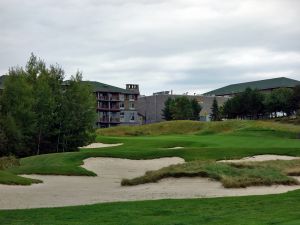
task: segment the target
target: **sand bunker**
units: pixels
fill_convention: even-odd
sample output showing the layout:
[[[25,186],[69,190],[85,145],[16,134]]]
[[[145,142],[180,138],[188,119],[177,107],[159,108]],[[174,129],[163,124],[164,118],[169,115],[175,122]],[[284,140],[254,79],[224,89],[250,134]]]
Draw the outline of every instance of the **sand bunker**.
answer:
[[[83,167],[96,173],[98,177],[70,176],[25,175],[28,177],[43,180],[44,183],[27,186],[18,186],[0,185],[0,209],[35,208],[80,205],[104,202],[129,201],[140,200],[163,199],[173,198],[174,199],[230,196],[259,195],[281,193],[297,189],[300,189],[300,185],[292,186],[277,185],[266,187],[254,187],[229,189],[225,189],[220,182],[215,181],[205,178],[170,178],[164,179],[156,183],[145,184],[136,186],[122,187],[120,184],[122,178],[133,178],[142,175],[148,170],[155,170],[173,164],[184,163],[183,159],[175,157],[149,160],[133,160],[113,158],[90,158],[85,160]],[[300,182],[300,177],[297,178]]]
[[[241,159],[235,160],[221,160],[218,162],[225,162],[236,163],[247,162],[262,161],[279,160],[291,160],[300,159],[300,157],[287,156],[281,155],[255,155],[257,156],[246,157]]]
[[[172,147],[166,149],[183,149],[185,147],[179,146],[175,146],[177,147]]]
[[[97,143],[93,143],[86,146],[80,148],[98,148],[113,147],[123,145],[123,143],[111,144]]]

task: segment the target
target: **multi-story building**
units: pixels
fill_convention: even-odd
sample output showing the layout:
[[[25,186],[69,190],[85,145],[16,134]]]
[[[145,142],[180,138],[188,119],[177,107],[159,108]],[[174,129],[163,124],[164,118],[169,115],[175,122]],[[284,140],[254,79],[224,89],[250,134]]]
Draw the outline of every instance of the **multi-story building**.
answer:
[[[184,96],[190,99],[196,99],[199,104],[201,105],[202,109],[199,115],[201,121],[209,121],[210,117],[211,109],[214,98],[210,96],[194,95],[177,95],[173,94],[168,91],[156,93],[150,96],[139,96],[137,103],[137,109],[139,114],[143,119],[142,123],[146,124],[160,122],[164,121],[163,114],[163,110],[165,106],[165,101],[169,98],[173,99],[179,97]],[[227,97],[216,97],[219,106],[223,105],[229,98]]]
[[[139,86],[136,84],[127,84],[125,89],[120,88],[98,82],[90,81],[85,81],[91,85],[95,94],[97,103],[97,117],[96,126],[100,128],[104,128],[109,127],[120,125],[135,125],[139,124],[139,120],[137,110],[135,105],[139,95]]]

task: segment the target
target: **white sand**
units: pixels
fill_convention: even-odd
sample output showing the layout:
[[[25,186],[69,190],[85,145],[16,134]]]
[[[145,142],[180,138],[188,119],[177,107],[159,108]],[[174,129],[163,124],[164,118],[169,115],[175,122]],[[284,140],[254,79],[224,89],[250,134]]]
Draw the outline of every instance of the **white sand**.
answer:
[[[113,147],[123,145],[123,143],[111,144],[97,143],[93,143],[86,146],[80,148],[98,148]]]
[[[218,162],[227,162],[234,163],[249,162],[262,161],[279,160],[291,160],[300,159],[300,157],[287,156],[281,155],[256,155],[256,156],[241,158],[243,159],[233,160],[221,160]]]
[[[166,148],[169,149],[183,149],[185,147],[177,146],[176,147]]]
[[[166,158],[148,160],[134,160],[111,158],[90,158],[85,160],[83,167],[96,173],[98,177],[70,176],[55,176],[33,175],[25,175],[28,177],[43,180],[44,183],[27,186],[18,186],[0,185],[0,209],[35,208],[80,205],[104,202],[126,201],[177,198],[175,199],[186,198],[219,197],[224,196],[261,195],[267,194],[282,193],[296,189],[300,189],[300,185],[294,186],[290,186],[276,185],[268,187],[253,187],[237,189],[226,189],[218,182],[205,178],[172,178],[164,179],[156,183],[152,183],[129,187],[122,187],[120,184],[122,178],[131,178],[142,175],[148,170],[155,170],[172,164],[183,163],[183,159],[176,157]],[[296,178],[300,181],[300,177]]]

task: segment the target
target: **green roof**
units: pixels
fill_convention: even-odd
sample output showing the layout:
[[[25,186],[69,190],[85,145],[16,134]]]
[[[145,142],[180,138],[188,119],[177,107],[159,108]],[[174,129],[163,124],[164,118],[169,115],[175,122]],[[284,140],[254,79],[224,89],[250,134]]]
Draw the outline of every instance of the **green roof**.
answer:
[[[94,92],[110,92],[115,93],[132,94],[137,94],[136,92],[132,90],[128,90],[117,87],[110,85],[102,83],[95,81],[83,81],[86,83],[91,86]]]
[[[279,77],[279,78],[268,79],[250,82],[234,84],[223,87],[203,94],[204,95],[209,96],[216,95],[214,96],[219,96],[235,94],[242,92],[247,88],[250,87],[251,89],[264,90],[280,88],[291,88],[300,85],[300,81],[299,81],[292,79],[283,77]]]

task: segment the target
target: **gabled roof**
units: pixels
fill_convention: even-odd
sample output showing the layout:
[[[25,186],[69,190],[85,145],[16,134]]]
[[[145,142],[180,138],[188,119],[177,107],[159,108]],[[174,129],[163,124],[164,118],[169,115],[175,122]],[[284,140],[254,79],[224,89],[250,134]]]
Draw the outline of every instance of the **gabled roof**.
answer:
[[[264,90],[271,89],[289,87],[289,88],[294,87],[298,85],[300,85],[300,81],[284,77],[280,77],[278,78],[268,79],[250,82],[241,83],[229,85],[209,92],[203,94],[203,95],[210,96],[214,95],[217,96],[226,95],[230,95],[242,92],[247,88],[249,87],[252,89]]]
[[[138,94],[135,91],[123,89],[121,88],[106,84],[95,81],[83,81],[86,83],[91,86],[94,92],[98,92],[96,91],[103,92],[121,93],[126,94]]]

